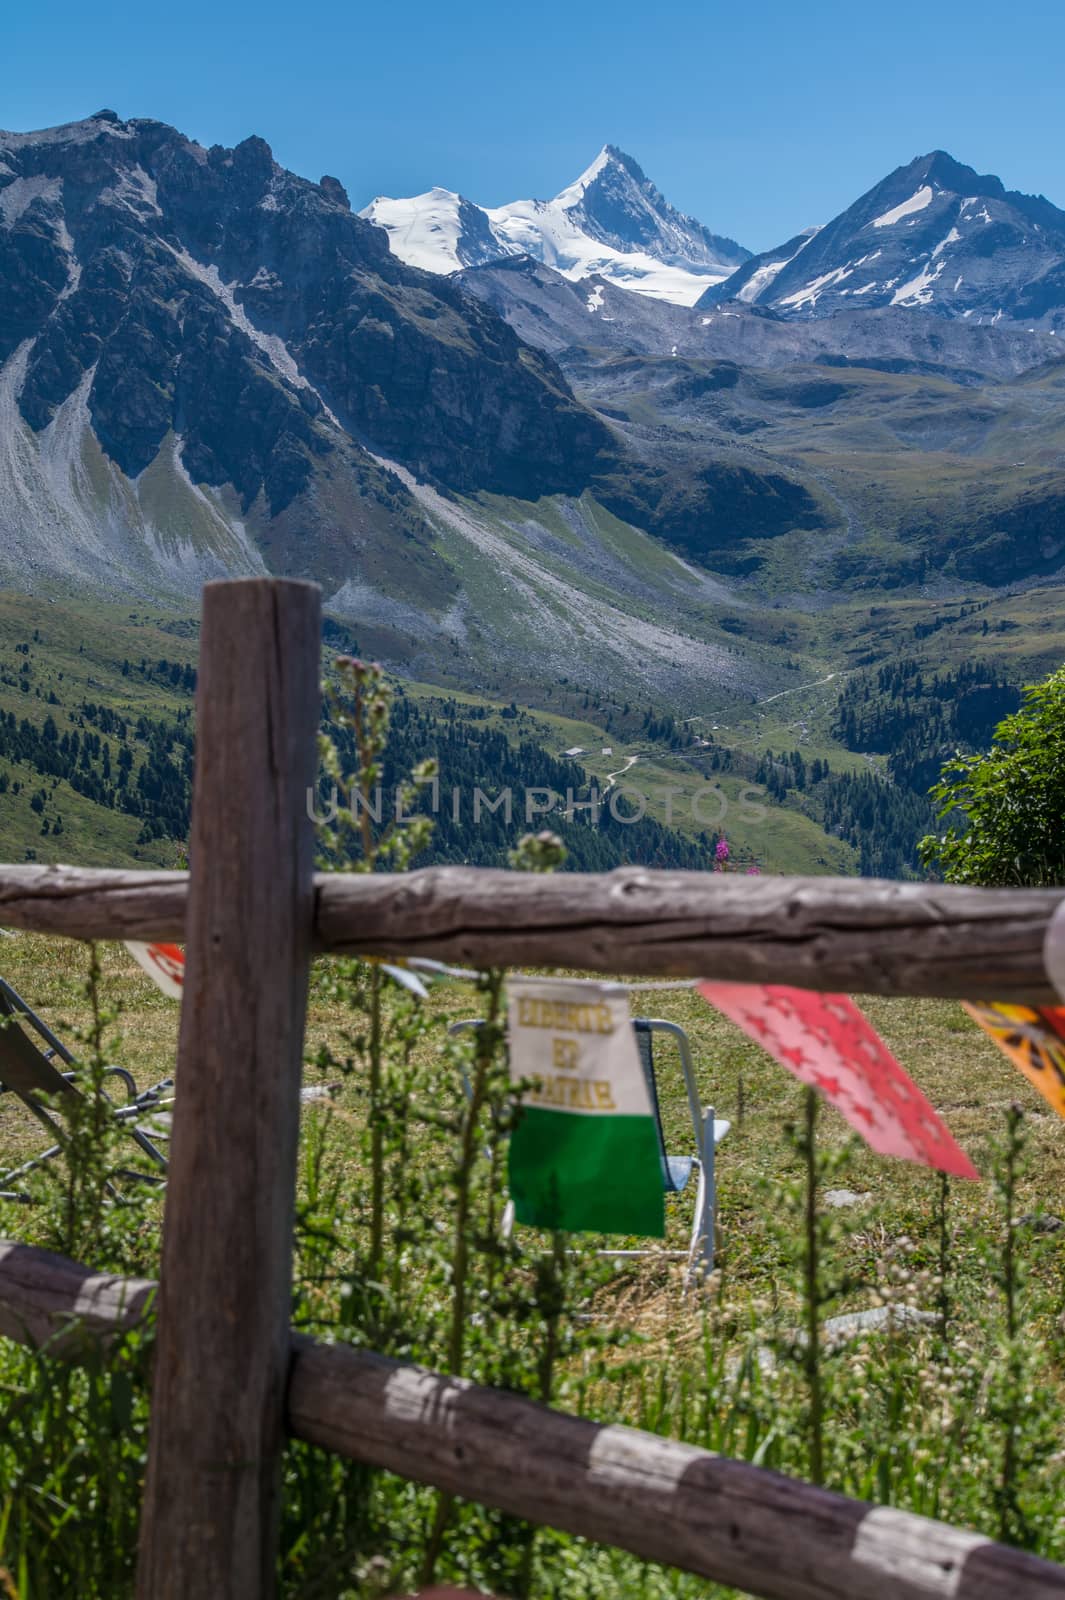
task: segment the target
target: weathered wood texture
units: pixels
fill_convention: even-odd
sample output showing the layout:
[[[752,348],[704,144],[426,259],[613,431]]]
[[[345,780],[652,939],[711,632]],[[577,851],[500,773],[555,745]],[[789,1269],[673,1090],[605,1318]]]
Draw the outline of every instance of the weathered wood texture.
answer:
[[[445,866],[403,875],[324,875],[317,878],[315,946],[326,951],[394,956],[422,955],[471,965],[558,966],[597,972],[775,982],[831,991],[1049,1003],[1057,998],[1046,975],[1043,948],[1049,922],[1065,890],[983,889],[851,879],[762,877],[663,872],[628,867],[610,874],[535,875]],[[182,938],[184,925],[181,874],[92,872],[72,869],[0,867],[0,924],[77,937]]]
[[[1065,1569],[966,1532],[912,1514],[854,1501],[782,1475],[638,1431],[563,1415],[522,1399],[353,1350],[298,1339],[288,1404],[289,1430],[313,1444],[499,1509],[725,1583],[768,1600],[1019,1600],[1065,1600]]]
[[[350,1347],[324,1345],[290,1333],[292,1355],[286,1417],[289,1431],[308,1442],[550,1526],[595,1539],[772,1600],[1031,1600],[1065,1600],[1065,1569],[927,1519],[847,1499],[778,1474],[645,1433],[569,1417],[509,1395],[395,1363]],[[101,1278],[48,1252],[0,1243],[0,1302],[19,1314],[4,1313],[3,1331],[25,1343],[40,1343],[79,1316],[87,1330],[105,1336],[135,1322],[149,1305],[154,1284]],[[85,1348],[84,1340],[64,1347],[74,1359]]]
[[[187,962],[176,1071],[177,1089],[163,1235],[162,1274],[148,1469],[137,1581],[139,1600],[177,1600],[195,1593],[222,1600],[269,1597],[274,1589],[278,1472],[289,1339],[292,1237],[302,1048],[313,919],[313,831],[304,800],[315,770],[318,711],[319,590],[312,585],[272,579],[214,583],[205,588],[197,700],[197,747],[186,929]]]
[[[425,955],[475,966],[560,966],[609,973],[707,977],[742,982],[771,982],[832,991],[973,998],[1053,998],[1042,957],[1048,923],[1065,890],[989,890],[853,879],[758,877],[624,869],[606,875],[538,875],[444,866],[393,878],[349,876],[320,880],[317,934],[321,948],[354,954]]]
[[[141,1323],[154,1303],[155,1282],[98,1273],[51,1252],[0,1239],[0,1334],[36,1348],[47,1347],[51,1354],[75,1356],[85,1348],[86,1339],[102,1337],[105,1341]]]
[[[132,871],[61,866],[0,866],[0,925],[24,931],[85,940],[180,940],[184,939],[189,875],[182,871]]]

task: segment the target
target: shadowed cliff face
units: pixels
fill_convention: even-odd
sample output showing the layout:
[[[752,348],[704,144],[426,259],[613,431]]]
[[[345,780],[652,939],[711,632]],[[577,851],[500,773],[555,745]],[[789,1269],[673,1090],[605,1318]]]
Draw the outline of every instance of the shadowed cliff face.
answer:
[[[391,462],[438,487],[462,494],[491,493],[530,501],[592,489],[628,518],[697,556],[730,543],[753,520],[763,537],[817,517],[780,475],[700,473],[647,464],[604,418],[576,400],[552,354],[525,342],[498,312],[453,281],[408,267],[390,253],[386,233],[353,214],[343,187],[332,177],[313,184],[278,167],[263,139],[206,150],[162,123],[101,113],[81,123],[30,135],[0,135],[0,472],[0,551],[17,568],[11,548],[37,550],[26,525],[66,526],[66,548],[111,542],[111,566],[127,562],[111,532],[133,530],[146,546],[181,542],[186,588],[205,574],[203,546],[216,566],[232,571],[235,539],[240,560],[343,584],[364,580],[373,549],[382,586],[405,597],[414,545],[427,600],[443,608],[458,592],[415,495],[388,469]],[[32,477],[13,437],[23,423],[38,441]]]
[[[742,264],[728,279],[709,288],[698,304],[703,311],[735,302],[765,306],[788,318],[816,319],[854,308],[902,307],[993,326],[1038,324],[1045,331],[1065,327],[1065,214],[1043,197],[1008,191],[996,176],[981,174],[936,150],[892,172],[836,218]]]
[[[35,135],[0,135],[0,362],[22,351],[25,369],[16,401],[22,418],[38,433],[73,396],[86,406],[98,444],[127,477],[135,478],[155,459],[169,433],[180,438],[183,466],[197,483],[234,486],[244,510],[262,496],[275,517],[306,492],[324,459],[368,446],[455,490],[486,488],[517,495],[579,490],[611,438],[602,424],[576,403],[550,358],[526,348],[503,322],[446,283],[404,267],[390,255],[384,234],[353,215],[335,178],[315,185],[279,168],[261,138],[207,151],[163,124],[102,114],[85,122]]]
[[[802,241],[795,274],[868,231],[891,272],[931,251],[932,300],[894,304],[850,296],[851,276],[840,276],[835,314],[823,296],[786,314],[760,303],[692,309],[633,294],[599,277],[575,284],[525,257],[451,278],[411,269],[389,252],[387,234],[354,214],[336,178],[310,182],[279,168],[262,139],[206,150],[164,124],[102,114],[31,135],[0,134],[0,573],[24,587],[49,574],[80,584],[165,585],[187,593],[218,573],[268,570],[318,578],[358,616],[373,610],[418,643],[420,671],[466,650],[471,573],[489,546],[421,489],[532,502],[589,492],[613,514],[732,578],[777,573],[825,592],[851,584],[898,587],[939,571],[956,583],[1056,572],[1062,559],[1060,339],[1051,326],[981,322],[940,304],[940,262],[957,250],[972,258],[960,288],[1024,270],[1032,313],[1058,293],[1060,213],[935,156],[898,171],[828,227]],[[625,157],[610,156],[581,192],[587,226],[637,239],[649,216],[696,237]],[[789,288],[791,264],[763,282],[766,295]]]

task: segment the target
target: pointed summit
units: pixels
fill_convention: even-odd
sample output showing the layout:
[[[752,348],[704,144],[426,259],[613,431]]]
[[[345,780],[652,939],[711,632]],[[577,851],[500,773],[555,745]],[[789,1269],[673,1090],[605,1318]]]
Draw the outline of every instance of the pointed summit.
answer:
[[[723,278],[744,262],[750,254],[733,240],[713,234],[698,221],[677,211],[645,176],[637,162],[614,145],[606,144],[580,176],[548,201],[520,200],[498,208],[482,209],[441,189],[407,200],[376,199],[361,215],[387,229],[393,252],[409,263],[443,273],[526,254],[575,280],[596,274],[639,293],[690,306],[707,286]]]
[[[620,252],[643,252],[671,266],[716,274],[738,267],[750,254],[733,240],[713,234],[697,220],[676,210],[646,176],[636,161],[614,145],[605,145],[581,177],[558,196],[554,204],[564,210],[589,237]]]
[[[980,175],[974,169],[959,162],[945,151],[937,150],[916,158],[906,167],[898,169],[892,177],[910,177],[930,183],[938,188],[962,194],[973,194],[1000,197],[1006,193],[1001,180],[993,175]]]
[[[586,191],[595,181],[612,160],[622,155],[613,145],[604,145],[591,163],[574,182],[568,185],[555,196],[553,205],[565,210],[580,202]]]
[[[700,304],[707,307],[735,299],[770,307],[783,317],[815,318],[846,310],[900,307],[995,324],[1014,319],[1032,325],[1060,309],[1065,278],[1065,214],[1043,198],[1006,190],[997,176],[980,174],[937,149],[897,168],[819,231],[753,259],[724,282],[709,289]]]

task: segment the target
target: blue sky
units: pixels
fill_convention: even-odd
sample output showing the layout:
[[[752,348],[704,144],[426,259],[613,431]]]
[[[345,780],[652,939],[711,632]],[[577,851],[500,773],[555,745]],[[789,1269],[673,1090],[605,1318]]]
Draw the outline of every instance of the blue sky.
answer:
[[[629,151],[674,203],[754,249],[769,248],[809,224],[826,220],[894,167],[936,146],[1019,189],[1043,193],[1065,208],[1065,152],[1060,65],[1065,57],[1065,9],[1060,0],[893,0],[888,7],[831,0],[638,4],[623,0],[597,5],[549,0],[509,8],[479,0],[282,4],[264,0],[168,7],[48,0],[5,19],[0,126],[21,130],[76,119],[104,106],[171,122],[202,142],[232,144],[254,131],[269,140],[279,161],[313,179],[331,171],[345,183],[357,208],[377,193],[408,194],[441,183],[485,204],[555,194],[609,141]]]

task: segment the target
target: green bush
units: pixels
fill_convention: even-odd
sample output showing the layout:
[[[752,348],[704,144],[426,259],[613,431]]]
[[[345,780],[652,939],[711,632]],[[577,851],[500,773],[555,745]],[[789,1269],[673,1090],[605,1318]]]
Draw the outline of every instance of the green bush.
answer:
[[[925,836],[919,847],[923,865],[949,882],[990,886],[1023,885],[1056,885],[1065,883],[1065,666],[1041,684],[1026,688],[1022,709],[1006,718],[996,727],[994,748],[979,757],[957,756],[944,766],[940,781],[931,791],[943,822],[961,811],[965,824],[952,821],[942,834]]]

